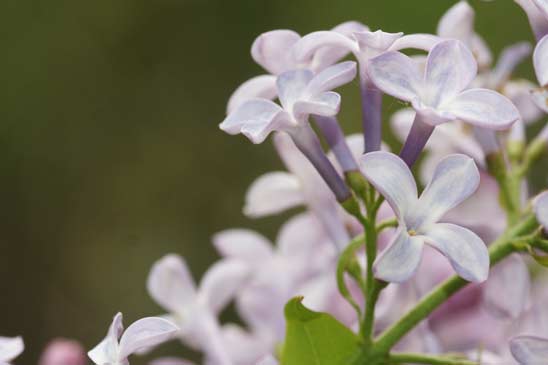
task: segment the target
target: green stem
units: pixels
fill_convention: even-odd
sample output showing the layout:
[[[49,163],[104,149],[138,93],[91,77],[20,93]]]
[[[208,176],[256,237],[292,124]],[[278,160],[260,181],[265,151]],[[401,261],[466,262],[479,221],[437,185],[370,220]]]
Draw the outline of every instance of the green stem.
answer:
[[[391,354],[389,357],[389,361],[393,363],[408,363],[419,364],[442,365],[479,365],[478,362],[444,356],[434,356],[422,354],[408,353],[400,353],[396,354]]]
[[[377,239],[377,233],[375,225],[376,212],[368,212],[368,221],[365,226],[366,234],[366,256],[367,260],[366,283],[366,308],[363,326],[362,325],[364,342],[367,346],[371,344],[373,339],[374,315],[375,306],[380,290],[376,284],[376,280],[374,277],[373,266],[376,256],[377,247],[376,243]]]
[[[386,353],[404,336],[419,323],[443,303],[451,296],[469,283],[457,276],[453,276],[435,288],[418,302],[414,308],[413,308],[398,321],[385,331],[374,344],[375,352]],[[504,258],[516,250],[513,241],[518,236],[529,233],[538,226],[535,216],[531,214],[525,219],[509,229],[490,246],[489,251],[491,266],[495,265]]]
[[[492,176],[497,180],[500,190],[500,201],[506,212],[508,225],[512,225],[519,220],[521,205],[521,177],[518,172],[514,171],[507,164],[501,152],[486,156],[487,169]]]
[[[376,227],[377,233],[379,233],[385,229],[388,228],[397,227],[398,223],[396,219],[394,218],[390,219],[388,219],[383,221]]]

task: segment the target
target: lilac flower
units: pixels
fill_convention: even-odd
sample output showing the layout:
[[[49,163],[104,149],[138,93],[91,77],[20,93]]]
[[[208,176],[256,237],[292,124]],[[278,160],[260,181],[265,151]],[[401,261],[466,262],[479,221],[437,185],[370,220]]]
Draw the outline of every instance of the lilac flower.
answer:
[[[161,318],[151,317],[141,319],[135,322],[124,331],[122,320],[122,313],[116,314],[104,340],[99,343],[95,348],[88,352],[89,357],[96,365],[129,365],[127,357],[141,349],[158,345],[171,339],[177,333],[178,329],[174,324],[167,320]]]
[[[390,50],[399,50],[407,48],[416,48],[428,51],[440,38],[427,34],[414,34],[405,36],[401,33],[388,33],[380,30],[372,32],[364,25],[362,29],[346,35],[331,31],[321,31],[311,33],[305,36],[295,44],[294,49],[297,61],[310,59],[317,50],[327,46],[345,49],[353,53],[360,66],[360,88],[362,99],[362,121],[364,133],[366,152],[378,150],[381,144],[381,120],[382,94],[369,79],[367,72],[367,64],[369,59]]]
[[[479,173],[472,159],[463,155],[450,155],[440,162],[430,182],[420,197],[417,197],[417,189],[413,176],[404,161],[395,155],[384,152],[375,152],[364,155],[361,161],[366,177],[386,199],[396,214],[399,224],[397,232],[391,243],[376,260],[374,268],[376,276],[380,279],[391,282],[402,282],[408,279],[416,270],[420,262],[424,243],[431,245],[447,257],[458,274],[466,280],[477,282],[484,281],[487,277],[489,266],[489,256],[484,243],[476,234],[465,228],[450,223],[438,223],[439,219],[448,211],[462,202],[477,189],[479,182]]]
[[[334,195],[319,174],[286,134],[278,133],[274,137],[274,145],[289,172],[272,172],[262,175],[254,181],[247,191],[245,199],[244,213],[250,217],[260,217],[278,213],[297,206],[305,204],[319,220],[334,243],[341,249],[351,240],[345,227],[345,213],[338,205]]]
[[[22,337],[0,337],[0,365],[9,365],[9,363],[17,357],[23,352],[24,348],[24,343]]]
[[[533,202],[534,210],[538,221],[547,233],[548,231],[548,191],[545,191],[536,197]]]
[[[548,35],[546,35],[536,45],[533,56],[533,63],[537,79],[541,87],[538,89],[533,91],[534,100],[539,108],[541,108],[544,112],[548,113]]]
[[[477,65],[471,53],[459,40],[448,40],[437,43],[429,53],[425,70],[423,75],[414,60],[399,52],[387,52],[369,61],[368,74],[377,87],[386,93],[411,103],[416,112],[415,122],[400,154],[408,165],[413,164],[436,126],[440,124],[458,119],[476,126],[497,130],[508,129],[520,116],[516,108],[507,98],[496,92],[485,89],[466,89],[476,76]]]
[[[215,360],[219,364],[231,364],[221,339],[220,327],[216,317],[222,309],[226,306],[248,277],[248,269],[238,262],[227,260],[216,263],[205,274],[197,290],[185,261],[178,255],[170,254],[157,261],[153,266],[148,277],[147,288],[152,298],[161,306],[170,312],[167,318],[177,324],[180,328],[178,335],[184,343],[196,349],[202,350],[206,356]]]
[[[50,341],[40,357],[39,365],[85,365],[87,361],[85,351],[82,345],[78,342],[73,340],[60,338]]]
[[[221,129],[230,134],[242,133],[254,143],[262,143],[272,131],[283,131],[288,133],[292,138],[297,146],[312,163],[330,187],[339,201],[344,201],[350,197],[350,192],[325,155],[317,137],[308,122],[309,114],[327,117],[337,115],[340,105],[340,94],[329,91],[350,81],[355,77],[356,67],[355,62],[344,62],[330,67],[315,75],[310,70],[298,70],[282,73],[277,79],[278,94],[282,107],[269,100],[258,98],[246,101],[227,117],[220,125]]]
[[[548,5],[545,0],[513,0],[520,5],[525,12],[528,18],[534,34],[537,40],[540,40],[544,35],[548,34]]]
[[[475,14],[474,10],[467,1],[461,0],[446,11],[446,13],[441,17],[437,27],[437,34],[441,37],[447,39],[455,39],[464,43],[472,52],[477,62],[480,69],[486,68],[491,64],[492,60],[491,52],[483,39],[475,32],[474,28]]]
[[[533,336],[521,335],[513,338],[510,342],[510,349],[515,359],[522,365],[539,365],[548,363],[548,338]]]

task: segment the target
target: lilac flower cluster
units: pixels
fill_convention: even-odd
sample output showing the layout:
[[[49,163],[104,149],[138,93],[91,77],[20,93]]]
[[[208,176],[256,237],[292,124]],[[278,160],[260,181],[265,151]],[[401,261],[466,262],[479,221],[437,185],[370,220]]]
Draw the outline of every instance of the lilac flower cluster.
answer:
[[[261,34],[252,45],[251,56],[267,73],[247,80],[231,95],[220,129],[229,134],[242,134],[257,145],[270,137],[287,171],[268,172],[254,180],[247,192],[242,212],[251,219],[272,216],[296,207],[305,207],[282,226],[274,242],[250,229],[229,229],[213,235],[213,244],[221,257],[196,284],[183,257],[172,253],[158,260],[151,269],[146,286],[151,297],[168,314],[137,320],[124,331],[121,313],[116,314],[105,338],[87,354],[96,365],[127,365],[129,355],[151,352],[155,346],[175,338],[203,355],[204,365],[411,364],[548,364],[548,276],[540,268],[548,265],[548,192],[529,192],[526,175],[536,161],[548,154],[548,125],[528,140],[525,129],[548,113],[548,0],[515,0],[528,16],[537,44],[522,42],[504,48],[496,64],[486,42],[474,31],[474,9],[464,0],[449,8],[439,21],[436,34],[387,33],[353,21],[302,36],[291,30],[275,30]],[[332,91],[357,79],[360,95],[363,133],[345,136],[337,118],[342,105],[340,93]],[[83,360],[77,344],[55,343],[44,353],[42,365],[80,365]],[[394,134],[404,145],[396,155],[382,141],[383,99],[388,96],[408,104],[388,117]],[[0,338],[0,364],[8,364],[23,351],[22,338]],[[531,57],[537,81],[514,78],[514,68]],[[232,302],[242,322],[224,324],[218,316]],[[150,365],[190,365],[189,360],[161,357]]]

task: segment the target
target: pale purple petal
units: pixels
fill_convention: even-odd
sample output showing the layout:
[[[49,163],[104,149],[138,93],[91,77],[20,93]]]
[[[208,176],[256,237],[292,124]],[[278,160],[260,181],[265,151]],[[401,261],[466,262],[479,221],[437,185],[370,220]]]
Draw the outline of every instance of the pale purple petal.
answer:
[[[546,0],[532,0],[539,10],[544,16],[548,17],[548,1]]]
[[[378,30],[373,32],[371,31],[366,31],[354,33],[354,37],[358,42],[362,50],[370,50],[376,52],[384,52],[390,48],[394,43],[403,36],[403,32],[395,33],[389,33]]]
[[[427,105],[434,107],[444,103],[446,100],[450,100],[467,87],[477,75],[477,64],[470,50],[461,42],[457,40],[447,40],[438,43],[434,46],[428,56],[425,71],[425,88],[421,95]]]
[[[201,281],[199,292],[200,301],[214,313],[219,313],[233,298],[236,293],[243,285],[248,278],[250,272],[248,265],[236,260],[223,260],[216,263],[208,269]]]
[[[411,236],[406,232],[404,227],[400,227],[394,236],[393,240],[389,245],[376,259],[373,267],[376,278],[389,282],[403,282],[410,278],[417,269],[420,264],[424,242],[422,237],[418,236]]]
[[[335,116],[339,111],[341,99],[340,95],[338,93],[329,91],[330,92],[324,92],[307,100],[300,100],[295,102],[293,106],[293,113],[298,120],[303,119],[312,114],[322,116]]]
[[[256,179],[249,188],[246,193],[244,210],[244,214],[249,217],[256,218],[267,216],[280,213],[286,210],[304,204],[304,196],[302,191],[302,187],[297,177],[287,172],[271,172],[263,175]]]
[[[535,48],[533,56],[533,63],[538,82],[542,86],[548,86],[548,35],[546,35],[538,42]]]
[[[168,311],[176,313],[194,301],[196,297],[196,288],[191,274],[183,258],[175,254],[169,254],[154,263],[149,274],[147,281],[147,289],[150,295],[157,303]]]
[[[494,89],[497,89],[510,78],[516,67],[530,55],[532,48],[530,42],[519,42],[503,49],[495,68],[493,71],[490,82],[492,83]]]
[[[418,97],[421,88],[422,80],[422,76],[419,67],[415,61],[409,57],[399,52],[390,51],[380,55],[372,59],[368,62],[367,73],[372,82],[381,90],[385,93],[406,101],[411,101]]]
[[[268,239],[254,231],[243,229],[229,229],[215,234],[213,238],[213,244],[223,258],[236,259],[242,260],[251,264],[256,264],[271,258],[273,254],[272,245]]]
[[[227,114],[232,113],[239,106],[250,99],[259,98],[271,100],[277,97],[276,80],[276,76],[270,75],[261,75],[252,78],[240,85],[232,94],[229,99],[227,107]]]
[[[118,355],[118,340],[123,331],[122,317],[122,313],[117,313],[114,317],[106,336],[101,342],[88,352],[88,356],[96,365],[107,365],[112,363],[116,363],[119,359]]]
[[[86,365],[87,360],[84,348],[78,341],[61,338],[57,338],[50,341],[42,352],[39,360],[38,365]]]
[[[319,31],[317,32],[313,32],[302,37],[294,46],[294,54],[297,61],[302,62],[309,61],[317,50],[324,47],[335,47],[348,50],[355,53],[359,52],[359,47],[356,41],[336,31]]]
[[[547,338],[532,336],[517,336],[510,340],[510,350],[515,359],[522,365],[537,365],[546,364],[548,361],[548,340]]]
[[[537,220],[543,226],[546,231],[548,231],[548,191],[545,191],[537,196],[534,200],[533,204]]]
[[[540,88],[532,90],[531,94],[533,101],[537,107],[544,111],[546,113],[548,113],[548,90],[545,88]]]
[[[230,359],[236,364],[253,364],[265,355],[270,353],[275,344],[272,340],[271,336],[257,332],[248,332],[238,325],[232,324],[227,324],[222,327],[222,334],[223,342],[229,354]]]
[[[23,352],[24,348],[24,343],[22,337],[18,336],[19,337],[0,337],[0,361],[9,362],[13,360],[17,357]]]
[[[314,75],[310,70],[299,69],[299,70],[286,71],[278,76],[277,81],[278,96],[281,103],[285,110],[291,110],[294,103],[303,97],[307,89],[309,82],[313,79]]]
[[[386,199],[398,217],[403,218],[409,211],[417,201],[417,189],[415,181],[411,172],[403,160],[399,157],[391,153],[382,151],[367,153],[361,157],[361,164],[363,173],[367,179]]]
[[[494,91],[486,89],[470,89],[461,93],[446,105],[441,106],[442,109],[451,113],[461,120],[480,127],[496,130],[503,130],[507,129],[516,121],[520,118],[519,112],[509,99],[502,95]]]
[[[482,282],[487,279],[489,268],[489,256],[487,248],[484,242],[473,232],[465,228],[449,223],[436,223],[426,228],[424,235],[426,242],[438,250],[449,259],[453,267],[459,276],[466,280],[474,282]]]
[[[276,75],[288,70],[294,68],[295,63],[292,57],[291,50],[293,46],[300,38],[299,34],[291,30],[274,30],[262,34],[257,37],[252,45],[251,52],[253,59],[266,70],[270,73]]]
[[[260,360],[257,364],[258,365],[276,365],[280,364],[278,362],[273,356],[269,355]]]
[[[484,298],[484,302],[490,313],[498,317],[516,319],[524,312],[528,304],[530,292],[530,276],[527,266],[522,258],[517,254],[512,254],[492,269],[485,287]]]
[[[119,354],[119,360],[123,360],[139,349],[156,346],[173,338],[175,334],[179,331],[179,328],[172,323],[164,319],[156,317],[147,317],[139,320],[130,325],[126,330],[120,339]]]
[[[548,107],[546,104],[546,96],[543,97],[544,108],[540,108],[535,101],[532,92],[537,86],[528,80],[522,79],[505,82],[502,93],[511,100],[518,110],[523,121],[527,124],[534,122],[541,118],[544,114],[542,109],[546,110]]]
[[[426,51],[430,51],[432,47],[443,39],[437,36],[430,34],[422,34],[418,33],[414,34],[405,35],[398,39],[390,46],[389,51],[397,51],[405,49],[417,49]]]
[[[437,222],[445,213],[459,204],[475,192],[479,185],[480,177],[478,169],[473,159],[467,156],[460,154],[454,154],[446,157],[438,164],[430,182],[421,195],[415,208],[410,210],[406,217],[406,222],[416,229],[428,224]]]
[[[465,42],[465,44],[469,44],[474,33],[474,21],[475,15],[474,11],[467,1],[459,1],[459,2],[446,11],[446,12],[441,18],[437,27],[437,34],[444,38],[458,39],[459,40]]]
[[[487,68],[491,65],[493,56],[485,40],[477,34],[473,34],[472,37],[471,42],[469,46],[478,64],[478,67],[483,70],[483,69]]]
[[[530,24],[537,40],[540,40],[544,35],[548,34],[548,14],[542,12],[538,10],[540,10],[532,0],[513,0],[521,6],[527,15]]]
[[[307,94],[312,95],[317,95],[323,92],[332,90],[350,82],[355,78],[357,70],[356,63],[351,61],[346,61],[327,68],[316,75],[312,79],[309,83],[306,89]]]
[[[262,143],[271,132],[288,126],[288,115],[282,108],[273,102],[265,99],[252,99],[245,102],[241,105],[232,113],[219,125],[220,129],[232,135],[242,133],[254,143]]]

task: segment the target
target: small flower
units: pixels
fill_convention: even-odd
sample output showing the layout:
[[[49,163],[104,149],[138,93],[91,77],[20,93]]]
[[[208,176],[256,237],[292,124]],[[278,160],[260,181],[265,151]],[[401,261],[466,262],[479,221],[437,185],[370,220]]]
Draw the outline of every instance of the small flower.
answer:
[[[450,121],[459,120],[477,126],[497,130],[507,129],[520,117],[516,107],[504,96],[494,91],[486,89],[466,89],[477,75],[477,65],[471,53],[459,40],[446,40],[436,44],[428,55],[424,74],[413,59],[399,52],[387,52],[369,61],[368,73],[374,84],[384,92],[402,100],[410,102],[416,111],[416,119],[400,155],[409,165],[413,164],[432,133],[435,126]]]
[[[520,5],[527,15],[530,24],[537,40],[541,39],[544,35],[548,34],[548,5],[545,0],[513,0]]]
[[[510,340],[510,350],[515,359],[522,365],[539,365],[548,363],[548,338],[533,336],[520,335],[522,336],[517,336]]]
[[[428,244],[444,254],[449,260],[457,274],[469,281],[480,282],[487,278],[489,266],[489,256],[484,242],[473,232],[460,226],[448,223],[438,223],[445,213],[462,202],[477,189],[479,182],[479,172],[472,159],[463,155],[451,155],[442,160],[438,165],[430,182],[419,198],[417,188],[411,172],[403,160],[395,155],[384,152],[375,152],[362,156],[362,164],[366,177],[386,199],[396,214],[399,224],[398,229],[388,248],[383,251],[376,260],[374,268],[376,276],[382,280],[392,282],[402,282],[408,279],[416,270],[420,262],[424,243]]]
[[[241,105],[220,124],[221,129],[230,134],[243,134],[254,143],[262,143],[272,131],[283,131],[290,135],[298,148],[308,158],[324,179],[340,202],[347,200],[350,196],[350,192],[326,156],[315,133],[307,120],[311,114],[322,116],[333,116],[338,113],[340,106],[340,95],[334,92],[329,91],[350,81],[356,76],[356,64],[352,62],[344,62],[330,67],[315,75],[310,70],[298,70],[285,72],[278,76],[277,85],[281,106],[269,100],[259,98],[246,101]]]
[[[548,35],[546,35],[536,45],[533,55],[533,64],[534,68],[540,88],[532,91],[532,94],[536,105],[548,114]]]
[[[548,191],[545,191],[537,196],[533,201],[534,210],[536,215],[537,220],[544,229],[545,232],[548,232]]]
[[[88,353],[89,358],[97,365],[129,365],[128,356],[144,348],[152,347],[169,340],[177,333],[178,329],[174,324],[167,320],[155,317],[149,317],[138,320],[128,327],[125,331],[122,322],[122,313],[117,313],[114,318],[112,323],[104,340]]]
[[[85,365],[87,361],[85,351],[82,345],[78,342],[73,340],[60,338],[50,341],[40,357],[39,365]]]
[[[17,357],[23,352],[24,348],[24,343],[22,337],[0,337],[0,365],[9,365],[9,363]]]

